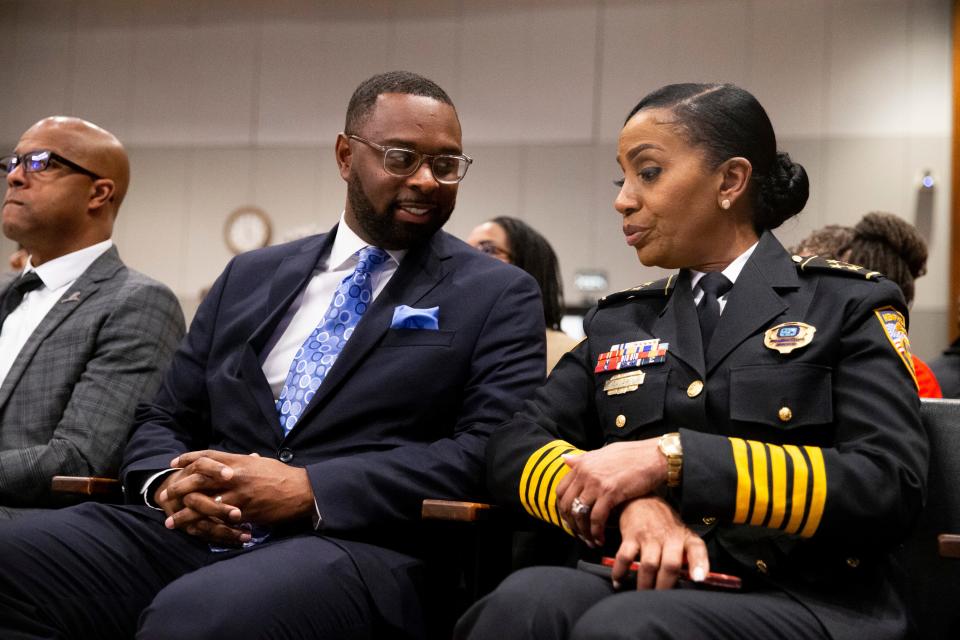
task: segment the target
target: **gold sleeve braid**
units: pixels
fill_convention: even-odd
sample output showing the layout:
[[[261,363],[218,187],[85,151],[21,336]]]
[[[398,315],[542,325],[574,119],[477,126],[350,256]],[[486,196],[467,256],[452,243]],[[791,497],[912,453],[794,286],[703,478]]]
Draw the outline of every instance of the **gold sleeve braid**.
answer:
[[[819,447],[787,445],[782,446],[729,437],[737,478],[734,523],[780,529],[788,533],[808,537],[815,535],[823,514],[827,491],[826,471],[822,451]]]
[[[562,440],[554,440],[537,449],[527,460],[521,475],[519,486],[519,497],[524,508],[530,515],[560,527],[572,534],[569,528],[559,517],[557,510],[556,486],[569,471],[569,467],[564,463],[562,456],[568,454],[580,454],[584,452]]]

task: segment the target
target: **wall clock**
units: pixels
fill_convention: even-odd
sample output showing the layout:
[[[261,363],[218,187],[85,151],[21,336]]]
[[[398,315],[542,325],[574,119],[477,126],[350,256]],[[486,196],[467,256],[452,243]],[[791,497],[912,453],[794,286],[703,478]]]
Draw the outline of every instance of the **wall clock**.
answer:
[[[224,240],[229,250],[235,255],[267,246],[272,236],[272,224],[268,215],[262,208],[251,206],[243,206],[230,213],[224,224]]]

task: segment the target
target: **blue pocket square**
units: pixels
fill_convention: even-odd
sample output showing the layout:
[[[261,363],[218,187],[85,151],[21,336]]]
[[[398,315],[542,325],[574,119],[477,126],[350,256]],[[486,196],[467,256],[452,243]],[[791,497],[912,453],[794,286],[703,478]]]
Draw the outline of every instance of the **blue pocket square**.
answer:
[[[413,308],[406,305],[400,305],[395,308],[391,324],[391,329],[416,329],[439,330],[439,306],[435,307],[422,309]]]

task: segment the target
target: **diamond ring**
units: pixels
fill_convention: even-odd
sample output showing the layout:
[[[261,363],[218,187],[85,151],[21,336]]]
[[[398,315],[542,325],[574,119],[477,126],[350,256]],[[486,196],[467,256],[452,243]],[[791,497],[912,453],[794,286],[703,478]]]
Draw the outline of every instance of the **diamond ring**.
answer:
[[[579,516],[585,516],[589,514],[593,506],[588,505],[581,501],[579,497],[576,497],[572,502],[571,511],[574,515]]]

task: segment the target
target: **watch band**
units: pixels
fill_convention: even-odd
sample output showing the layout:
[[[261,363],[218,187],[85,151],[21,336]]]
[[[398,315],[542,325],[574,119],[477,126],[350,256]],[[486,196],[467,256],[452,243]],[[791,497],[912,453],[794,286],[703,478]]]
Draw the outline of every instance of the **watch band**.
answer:
[[[661,436],[658,443],[658,447],[661,453],[665,456],[667,463],[667,486],[671,488],[679,487],[681,483],[683,456],[679,433],[669,433]]]

